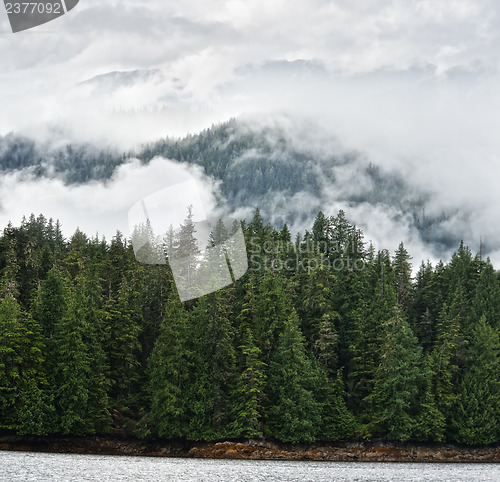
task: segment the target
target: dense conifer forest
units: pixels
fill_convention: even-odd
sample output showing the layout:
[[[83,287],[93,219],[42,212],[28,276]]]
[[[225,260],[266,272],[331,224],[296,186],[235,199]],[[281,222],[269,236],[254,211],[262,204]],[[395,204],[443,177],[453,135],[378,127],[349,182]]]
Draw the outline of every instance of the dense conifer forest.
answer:
[[[201,298],[180,303],[169,266],[137,263],[130,241],[119,232],[109,241],[89,237],[79,230],[66,240],[58,223],[33,214],[18,227],[8,224],[0,238],[0,428],[20,434],[95,434],[118,433],[142,437],[205,441],[264,437],[290,443],[383,438],[394,441],[452,441],[473,445],[500,442],[500,278],[491,263],[461,243],[448,262],[417,264],[412,274],[412,259],[402,243],[393,251],[373,249],[342,211],[330,216],[319,212],[311,229],[293,238],[287,226],[274,227],[264,222],[258,209],[250,222],[242,224],[247,243],[249,270],[238,282]],[[188,215],[177,236],[188,236],[193,223]]]

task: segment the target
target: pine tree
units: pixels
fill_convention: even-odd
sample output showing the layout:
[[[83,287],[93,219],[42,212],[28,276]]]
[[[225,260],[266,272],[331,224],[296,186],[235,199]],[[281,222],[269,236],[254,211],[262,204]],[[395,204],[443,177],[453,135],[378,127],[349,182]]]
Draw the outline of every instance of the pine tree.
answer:
[[[5,265],[0,281],[0,296],[4,297],[6,296],[10,296],[17,299],[19,295],[19,287],[18,274],[20,269],[17,257],[16,248],[16,241],[12,239],[8,241],[8,247],[5,256]]]
[[[22,375],[22,366],[25,361],[23,357],[23,345],[24,337],[22,325],[22,315],[21,308],[18,303],[11,295],[7,295],[0,302],[0,428],[9,429],[16,429],[19,406],[18,403],[18,395],[20,388],[20,382]]]
[[[51,393],[48,389],[44,356],[45,346],[43,342],[42,330],[38,322],[28,313],[24,325],[24,359],[19,394],[18,423],[17,432],[22,434],[45,435],[55,430],[55,413]]]
[[[151,398],[150,426],[149,430],[165,438],[186,437],[190,420],[190,414],[188,408],[189,400],[186,392],[191,381],[191,372],[192,356],[190,350],[188,324],[188,315],[177,298],[173,298],[167,305],[164,318],[161,324],[159,334],[148,362],[149,390]]]
[[[338,313],[334,310],[334,290],[335,276],[324,266],[320,265],[315,269],[311,270],[305,281],[298,311],[302,322],[302,330],[309,344],[324,367],[330,375],[336,372],[337,354],[337,345],[338,337],[335,325],[339,317]]]
[[[115,422],[120,426],[126,425],[127,421],[136,417],[140,402],[137,394],[139,390],[140,368],[139,358],[141,350],[139,339],[141,329],[142,317],[133,308],[133,294],[128,281],[125,277],[120,286],[117,299],[112,298],[108,299],[103,311],[103,328],[107,334],[103,343],[103,348],[108,356],[110,385],[109,394],[113,401],[115,409]]]
[[[293,311],[290,315],[279,338],[276,350],[270,362],[266,390],[267,396],[266,421],[267,433],[281,441],[294,443],[303,442],[314,442],[320,433],[322,408],[316,394],[318,387],[323,381],[320,372],[307,356],[304,337],[300,331],[297,314]]]
[[[277,345],[279,335],[282,331],[293,308],[288,301],[286,289],[286,281],[279,272],[268,270],[264,274],[262,279],[256,288],[255,310],[254,321],[254,332],[258,346],[261,348],[264,362],[268,363]]]
[[[100,311],[96,304],[96,284],[91,277],[89,282],[81,275],[77,278],[75,288],[70,292],[67,312],[55,327],[55,369],[54,378],[56,385],[55,402],[60,421],[59,430],[65,434],[85,434],[106,431],[110,423],[107,396],[107,385],[105,375],[105,362],[99,335],[101,326]]]
[[[393,262],[395,282],[396,301],[405,316],[409,315],[410,306],[412,294],[412,281],[411,279],[412,267],[409,261],[411,258],[405,248],[403,243],[400,244],[395,254]]]
[[[37,318],[41,324],[45,338],[45,342],[50,352],[52,349],[52,343],[54,335],[55,326],[61,321],[67,310],[67,296],[65,289],[63,278],[60,273],[56,268],[52,268],[47,274],[47,278],[40,283],[36,305],[35,309]]]
[[[500,286],[498,276],[493,267],[489,259],[484,264],[479,277],[472,300],[472,307],[473,319],[479,321],[483,315],[488,323],[492,327],[500,328]]]
[[[392,439],[400,441],[407,441],[411,439],[415,430],[416,420],[422,409],[418,401],[425,387],[425,373],[423,363],[422,350],[408,323],[397,315],[395,320],[390,325],[387,342],[385,347],[374,390],[374,396],[375,402],[378,407],[379,416],[378,421],[387,432]]]
[[[331,231],[330,220],[326,217],[322,211],[319,211],[314,222],[312,230],[312,238],[315,248],[321,253],[325,255],[329,254],[330,248],[330,243]]]
[[[356,422],[352,413],[348,410],[346,402],[346,393],[342,373],[342,369],[338,369],[335,379],[330,379],[327,377],[323,392],[323,396],[318,397],[323,406],[321,429],[318,439],[327,440],[345,440],[350,438],[354,435],[356,427]]]
[[[409,318],[412,329],[422,346],[426,354],[430,351],[435,341],[435,319],[432,317],[437,316],[439,311],[434,302],[434,273],[430,262],[425,263],[423,261],[416,276],[414,288],[414,293],[411,305]]]
[[[51,431],[52,415],[51,399],[45,391],[47,383],[45,375],[43,352],[44,348],[40,326],[31,316],[23,313],[20,306],[14,298],[8,295],[0,303],[0,427],[16,430],[20,433],[42,435]]]
[[[445,417],[447,422],[447,427],[450,428],[450,421],[453,415],[457,399],[457,391],[461,381],[461,368],[464,364],[466,356],[465,352],[466,344],[462,330],[463,309],[464,304],[463,293],[459,284],[450,306],[446,302],[441,312],[436,329],[436,342],[431,355],[431,368],[433,375],[434,394],[438,408]]]
[[[446,421],[444,416],[439,409],[434,394],[432,381],[435,374],[432,370],[431,360],[430,356],[426,356],[424,364],[424,385],[420,400],[421,411],[415,418],[415,423],[413,433],[413,439],[420,441],[430,441],[443,442],[445,438]]]
[[[500,408],[498,403],[500,395],[500,340],[498,332],[489,325],[483,316],[475,328],[469,352],[469,367],[460,387],[456,408],[452,417],[456,432],[456,440],[461,443],[480,445],[485,445],[497,442],[500,435]]]
[[[265,370],[266,366],[261,360],[261,349],[255,344],[251,329],[246,326],[244,338],[244,344],[241,346],[243,362],[242,370],[237,383],[237,388],[235,393],[236,405],[234,427],[234,436],[251,438],[263,436],[262,426],[264,389],[266,379]]]
[[[197,233],[192,210],[192,206],[188,206],[187,216],[176,233],[175,240],[175,245],[172,256],[169,252],[169,261],[170,267],[174,273],[176,283],[178,291],[187,299],[194,298],[200,295],[197,283],[197,269],[200,259],[200,251],[195,233]]]
[[[71,279],[75,279],[84,269],[88,260],[88,249],[89,241],[87,236],[77,228],[75,232],[70,239],[68,247],[69,251],[65,257],[65,267],[70,276]]]
[[[101,275],[105,280],[104,293],[109,299],[117,295],[121,285],[124,275],[131,269],[131,261],[127,247],[127,242],[120,231],[117,231],[115,235],[112,239],[108,249],[104,256],[103,262],[101,264]]]
[[[235,417],[234,394],[237,382],[235,349],[233,344],[235,335],[234,329],[229,319],[230,309],[221,291],[209,294],[201,298],[191,314],[191,336],[194,366],[194,377],[191,383],[190,394],[192,415],[190,420],[189,437],[193,439],[209,440],[232,436],[231,429]]]
[[[396,299],[393,272],[389,254],[386,250],[382,250],[367,266],[366,273],[368,287],[365,295],[369,299],[364,303],[359,301],[357,316],[353,320],[350,336],[348,370],[348,405],[358,417],[362,425],[369,423],[375,415],[372,395],[376,375],[383,353],[384,342],[386,334],[387,323],[395,317]]]
[[[109,411],[109,372],[108,359],[103,347],[107,344],[108,337],[114,335],[105,329],[103,314],[102,280],[98,278],[98,265],[93,261],[83,278],[78,279],[76,289],[78,302],[83,302],[77,315],[85,317],[86,327],[84,334],[84,341],[91,364],[92,371],[88,381],[89,391],[89,415],[93,423],[94,430],[99,433],[104,433],[109,431],[111,424],[111,419]],[[80,284],[83,291],[83,296],[79,298]]]

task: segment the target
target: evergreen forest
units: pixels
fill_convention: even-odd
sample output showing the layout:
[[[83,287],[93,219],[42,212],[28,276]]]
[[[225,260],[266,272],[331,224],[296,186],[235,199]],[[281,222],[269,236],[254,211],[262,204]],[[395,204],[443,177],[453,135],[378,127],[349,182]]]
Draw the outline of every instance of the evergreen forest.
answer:
[[[131,242],[119,232],[110,240],[89,237],[79,230],[66,240],[58,223],[41,215],[23,219],[19,227],[9,224],[0,236],[0,430],[20,434],[123,434],[128,436],[196,441],[261,438],[289,443],[379,439],[401,442],[454,442],[476,446],[500,443],[500,277],[490,262],[461,243],[447,263],[414,262],[403,243],[391,251],[372,247],[342,211],[332,215],[319,212],[310,230],[292,237],[286,224],[277,228],[265,222],[258,209],[251,220],[241,223],[248,249],[248,272],[233,285],[181,304],[169,265],[141,264],[136,260]],[[189,211],[170,249],[183,249],[194,232]]]

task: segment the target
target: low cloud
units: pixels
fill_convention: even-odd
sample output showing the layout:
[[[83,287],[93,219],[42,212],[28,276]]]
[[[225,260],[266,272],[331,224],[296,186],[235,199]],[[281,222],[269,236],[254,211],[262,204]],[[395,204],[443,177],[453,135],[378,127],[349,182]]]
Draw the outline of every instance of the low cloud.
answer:
[[[154,192],[187,180],[195,181],[206,215],[215,214],[217,210],[219,188],[217,183],[203,174],[200,168],[157,157],[147,165],[143,165],[137,160],[131,160],[118,168],[112,178],[105,183],[97,182],[75,185],[65,185],[60,179],[34,178],[26,171],[4,174],[0,180],[1,201],[0,224],[4,226],[10,221],[15,225],[19,224],[23,216],[27,216],[31,213],[40,214],[60,220],[65,236],[69,237],[77,227],[90,236],[105,236],[108,240],[119,230],[127,236],[129,235],[128,212],[132,205]],[[165,232],[171,223],[176,229],[182,220],[177,213],[165,212]],[[186,209],[191,200],[186,198]]]

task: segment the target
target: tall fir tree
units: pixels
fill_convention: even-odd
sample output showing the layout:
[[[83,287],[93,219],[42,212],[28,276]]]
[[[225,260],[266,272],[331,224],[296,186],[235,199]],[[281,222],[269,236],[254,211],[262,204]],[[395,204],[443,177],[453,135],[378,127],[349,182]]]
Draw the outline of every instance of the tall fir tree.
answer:
[[[192,413],[189,425],[189,437],[193,439],[210,440],[232,436],[231,428],[235,419],[235,410],[234,395],[237,383],[236,360],[234,345],[235,331],[229,318],[230,314],[230,307],[222,292],[215,292],[201,298],[191,314],[190,321],[194,371],[189,391],[191,403],[190,407]]]
[[[387,339],[381,364],[378,370],[374,391],[374,399],[377,406],[378,415],[377,420],[393,440],[402,441],[408,441],[414,436],[416,421],[423,408],[419,402],[425,388],[425,375],[422,350],[407,321],[397,313],[396,318],[389,323]]]
[[[484,315],[474,329],[469,354],[469,366],[461,384],[458,394],[456,408],[452,417],[452,422],[455,428],[455,437],[458,442],[476,445],[481,444],[485,445],[495,443],[500,435],[500,408],[499,404],[500,392],[500,339],[498,331],[487,324]]]
[[[308,357],[305,346],[305,340],[300,330],[297,314],[293,310],[278,338],[278,344],[269,364],[268,379],[266,390],[267,397],[266,408],[266,423],[267,433],[281,441],[294,443],[303,442],[313,442],[321,431],[321,422],[322,406],[317,396],[318,387],[324,381],[318,368]]]
[[[178,299],[173,298],[167,305],[164,317],[161,324],[159,334],[148,362],[149,391],[151,399],[151,411],[149,417],[149,424],[146,424],[147,430],[143,435],[153,433],[165,438],[175,438],[186,437],[190,421],[189,403],[187,391],[191,382],[192,362],[192,357],[189,338],[188,314]]]

